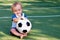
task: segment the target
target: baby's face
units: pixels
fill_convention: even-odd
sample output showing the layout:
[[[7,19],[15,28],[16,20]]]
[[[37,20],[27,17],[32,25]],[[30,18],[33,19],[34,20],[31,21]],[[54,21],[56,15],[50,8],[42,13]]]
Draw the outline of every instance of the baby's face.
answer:
[[[17,15],[22,13],[22,8],[19,4],[14,7],[13,8],[13,13],[17,14]]]

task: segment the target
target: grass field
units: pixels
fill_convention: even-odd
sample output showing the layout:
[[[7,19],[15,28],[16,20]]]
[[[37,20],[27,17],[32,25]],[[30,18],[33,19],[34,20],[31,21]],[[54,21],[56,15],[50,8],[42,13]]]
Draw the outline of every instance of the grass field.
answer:
[[[23,8],[23,12],[26,13],[27,17],[28,15],[28,19],[32,22],[32,28],[31,33],[27,34],[29,35],[22,40],[60,40],[60,5],[50,2],[51,3],[47,2],[22,2]],[[11,26],[11,17],[12,13],[10,9],[11,5],[6,5],[3,3],[1,3],[0,6],[0,40],[20,40],[20,39],[10,35],[9,33]],[[4,4],[4,5],[3,6],[3,4]],[[57,16],[56,17],[56,15],[57,15]],[[9,18],[6,18],[7,17]]]

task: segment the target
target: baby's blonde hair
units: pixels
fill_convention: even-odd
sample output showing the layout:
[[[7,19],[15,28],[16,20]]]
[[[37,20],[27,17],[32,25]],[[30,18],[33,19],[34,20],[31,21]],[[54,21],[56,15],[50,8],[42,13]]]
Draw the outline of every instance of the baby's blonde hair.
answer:
[[[11,8],[13,12],[13,7],[17,7],[15,6],[20,5],[22,9],[22,7],[21,2],[17,2],[13,3],[13,5],[11,7]]]

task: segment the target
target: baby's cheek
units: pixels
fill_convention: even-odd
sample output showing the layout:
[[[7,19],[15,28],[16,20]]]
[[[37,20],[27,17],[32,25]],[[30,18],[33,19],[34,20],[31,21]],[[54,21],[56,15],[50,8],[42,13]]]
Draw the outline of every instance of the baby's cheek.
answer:
[[[13,12],[16,14],[17,14],[17,12]]]

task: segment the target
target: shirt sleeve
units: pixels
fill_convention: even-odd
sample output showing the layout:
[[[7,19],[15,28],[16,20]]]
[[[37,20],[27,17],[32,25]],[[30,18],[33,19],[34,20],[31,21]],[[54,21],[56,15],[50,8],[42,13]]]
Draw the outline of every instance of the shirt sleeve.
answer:
[[[14,13],[12,16],[12,19],[17,17],[16,16]]]
[[[14,22],[12,22],[12,28],[16,28],[16,23]]]
[[[27,15],[26,14],[23,16],[27,18]]]

